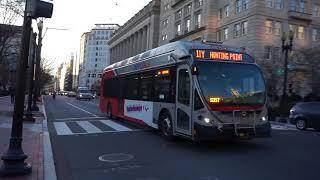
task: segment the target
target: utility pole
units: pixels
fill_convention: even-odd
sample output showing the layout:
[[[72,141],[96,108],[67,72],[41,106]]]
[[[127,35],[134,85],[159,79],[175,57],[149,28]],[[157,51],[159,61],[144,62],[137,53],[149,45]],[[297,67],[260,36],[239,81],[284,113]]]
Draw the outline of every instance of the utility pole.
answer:
[[[9,148],[6,153],[2,157],[3,165],[0,169],[0,176],[14,175],[25,174],[30,174],[32,171],[32,166],[24,161],[28,156],[23,152],[22,145],[23,116],[24,112],[25,90],[26,86],[25,77],[28,61],[28,55],[30,42],[31,30],[32,18],[27,15],[27,11],[25,11],[24,14],[23,28],[22,43],[20,61],[17,68],[16,95],[15,93],[16,98],[14,106],[14,111],[12,125],[10,143]],[[25,6],[28,7],[28,0],[27,0]]]
[[[42,35],[43,25],[43,21],[42,19],[38,22],[37,27],[38,25],[38,41],[36,57],[36,62],[35,79],[35,84],[33,100],[32,110],[35,111],[39,111],[39,107],[37,105],[37,100],[40,95],[40,84],[39,80],[41,67],[40,66],[41,57],[42,41]]]
[[[288,36],[289,38],[289,42],[286,42],[287,38],[287,36],[285,32],[283,34],[281,39],[282,41],[282,51],[285,52],[284,68],[284,72],[283,89],[282,96],[280,102],[280,104],[281,114],[284,118],[286,114],[285,110],[286,112],[287,100],[287,85],[288,67],[288,57],[289,51],[292,51],[293,41],[293,35],[294,37],[293,31],[290,31]]]
[[[32,98],[34,87],[34,70],[36,47],[36,38],[37,34],[36,33],[32,33],[31,44],[29,59],[29,76],[28,83],[29,87],[28,92],[28,99],[27,110],[25,114],[25,116],[26,116],[24,120],[29,121],[35,121],[35,118],[33,117],[32,108]]]

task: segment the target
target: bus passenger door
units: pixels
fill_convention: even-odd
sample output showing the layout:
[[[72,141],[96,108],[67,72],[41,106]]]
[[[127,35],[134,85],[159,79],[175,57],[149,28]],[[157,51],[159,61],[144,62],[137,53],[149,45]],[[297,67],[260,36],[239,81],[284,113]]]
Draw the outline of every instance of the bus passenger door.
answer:
[[[191,103],[192,95],[192,86],[191,73],[187,65],[183,65],[178,67],[177,71],[176,100],[176,110],[175,127],[176,127],[175,131],[186,135],[191,135],[191,116],[191,109],[192,101]]]

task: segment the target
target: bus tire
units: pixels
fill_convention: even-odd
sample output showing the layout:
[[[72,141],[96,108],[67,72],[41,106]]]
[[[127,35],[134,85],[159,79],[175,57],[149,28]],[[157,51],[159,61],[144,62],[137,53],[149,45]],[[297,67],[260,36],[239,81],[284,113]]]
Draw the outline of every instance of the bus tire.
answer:
[[[173,126],[172,119],[170,115],[167,111],[166,111],[162,113],[159,118],[160,124],[160,129],[162,134],[165,138],[169,140],[173,140]]]
[[[113,118],[112,113],[112,107],[110,103],[108,103],[107,108],[107,118],[112,119]]]

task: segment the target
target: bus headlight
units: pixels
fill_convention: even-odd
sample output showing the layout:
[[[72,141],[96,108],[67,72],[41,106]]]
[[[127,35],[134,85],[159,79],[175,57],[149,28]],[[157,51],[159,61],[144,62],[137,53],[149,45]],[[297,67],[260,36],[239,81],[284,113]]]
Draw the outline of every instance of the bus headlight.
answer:
[[[208,118],[204,118],[203,120],[207,123],[209,124],[210,123],[210,119]]]
[[[262,122],[263,121],[267,121],[267,118],[263,116],[264,117],[261,117]]]

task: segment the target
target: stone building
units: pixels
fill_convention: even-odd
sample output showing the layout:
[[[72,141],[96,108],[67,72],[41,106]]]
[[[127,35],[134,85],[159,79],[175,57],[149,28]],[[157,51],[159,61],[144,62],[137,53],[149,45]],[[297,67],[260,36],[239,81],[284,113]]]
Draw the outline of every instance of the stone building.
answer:
[[[311,71],[306,70],[306,66],[310,67],[314,66],[314,62],[304,56],[305,52],[310,52],[320,46],[320,0],[161,0],[160,7],[158,7],[159,1],[153,1],[121,27],[108,42],[112,48],[111,57],[111,62],[114,63],[143,51],[171,42],[182,40],[199,41],[204,40],[222,42],[226,45],[244,48],[246,52],[253,56],[262,68],[267,81],[269,92],[275,96],[281,95],[283,76],[283,54],[281,48],[281,38],[284,33],[288,34],[291,29],[294,33],[293,50],[290,54],[289,63],[289,67],[288,93],[297,93],[303,96],[311,92],[312,87],[300,88],[311,83],[297,85],[301,79],[307,80],[309,79]],[[150,21],[149,16],[143,15],[146,9],[150,9],[150,4],[156,5],[151,12],[158,13],[160,8],[159,24],[155,21]],[[138,35],[144,34],[140,30],[145,28],[147,22],[154,29],[147,30],[154,35],[147,35],[147,40]],[[140,48],[145,43],[154,45],[147,48]],[[291,60],[295,56],[302,57],[297,60]],[[299,74],[299,79],[291,74]],[[155,39],[156,35],[158,37],[157,44]],[[156,14],[152,17],[156,19]]]
[[[283,33],[292,30],[294,34],[293,52],[290,55],[303,51],[307,51],[320,45],[320,0],[162,0],[161,4],[159,45],[179,40],[199,40],[218,41],[224,44],[243,48],[256,59],[258,63],[263,69],[265,76],[269,83],[269,89],[279,95],[281,94],[283,74],[283,60],[281,46],[281,38]],[[290,69],[289,73],[293,75],[297,71],[307,77],[305,69],[306,64],[310,64],[306,58],[302,58],[299,63],[289,61],[291,65],[296,67]],[[292,83],[299,81],[294,79],[296,77],[289,75],[289,90],[298,92],[302,95],[310,93],[310,88],[305,89],[306,92],[301,92],[300,86],[295,87]]]
[[[117,30],[115,32],[112,37],[108,42],[110,49],[110,54],[111,64],[122,60],[158,46],[159,32],[160,3],[160,0],[153,0],[136,14],[133,17]]]
[[[104,68],[110,64],[110,49],[107,43],[111,36],[119,27],[117,24],[95,24],[95,27],[89,32],[84,33],[81,38],[80,47],[80,51],[79,62],[77,61],[76,63],[79,68],[79,72],[78,79],[79,77],[78,86],[83,87],[87,87],[91,89],[93,84],[101,78],[102,72]]]

